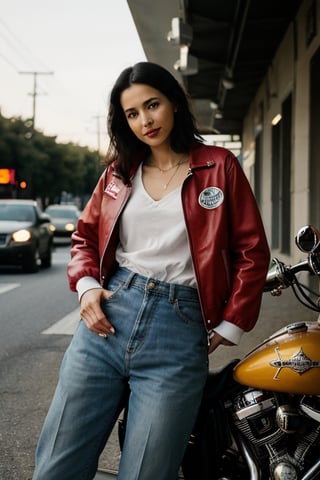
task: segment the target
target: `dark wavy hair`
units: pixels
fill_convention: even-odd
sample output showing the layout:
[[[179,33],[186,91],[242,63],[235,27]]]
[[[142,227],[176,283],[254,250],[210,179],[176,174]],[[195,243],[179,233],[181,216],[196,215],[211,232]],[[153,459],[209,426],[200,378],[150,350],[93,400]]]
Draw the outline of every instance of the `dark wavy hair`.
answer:
[[[117,159],[116,166],[117,173],[128,183],[133,159],[139,156],[146,156],[150,150],[150,147],[137,138],[130,128],[120,102],[121,93],[130,86],[135,83],[148,85],[156,89],[166,96],[176,107],[174,126],[170,136],[170,143],[173,150],[178,153],[188,153],[191,147],[196,143],[202,143],[203,140],[196,126],[195,118],[191,110],[188,95],[183,88],[171,73],[161,66],[151,62],[140,62],[123,70],[116,81],[111,91],[107,121],[108,134],[110,139],[106,157],[107,165]]]

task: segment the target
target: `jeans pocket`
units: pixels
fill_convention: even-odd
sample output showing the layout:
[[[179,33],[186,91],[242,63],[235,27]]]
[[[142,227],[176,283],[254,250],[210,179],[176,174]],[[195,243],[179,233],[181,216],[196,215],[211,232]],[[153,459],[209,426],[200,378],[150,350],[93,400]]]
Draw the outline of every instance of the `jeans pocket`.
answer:
[[[104,287],[105,290],[112,292],[109,297],[103,300],[101,305],[103,310],[104,306],[115,298],[118,293],[120,292],[124,285],[123,281],[115,277],[112,277]]]
[[[175,310],[178,315],[185,323],[190,324],[198,325],[203,327],[203,321],[201,309],[199,302],[195,300],[181,299],[176,299],[175,304]]]

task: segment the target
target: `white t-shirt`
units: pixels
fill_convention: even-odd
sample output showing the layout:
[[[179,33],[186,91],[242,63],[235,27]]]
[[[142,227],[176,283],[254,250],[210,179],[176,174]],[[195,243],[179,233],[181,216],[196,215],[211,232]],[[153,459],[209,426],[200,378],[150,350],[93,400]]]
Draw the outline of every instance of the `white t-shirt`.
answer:
[[[116,253],[116,258],[120,266],[145,276],[156,278],[162,281],[190,286],[196,288],[196,284],[188,242],[181,200],[181,188],[177,188],[166,195],[160,200],[156,201],[150,197],[144,187],[142,179],[142,169],[140,165],[133,181],[131,195],[120,217],[120,241]]]

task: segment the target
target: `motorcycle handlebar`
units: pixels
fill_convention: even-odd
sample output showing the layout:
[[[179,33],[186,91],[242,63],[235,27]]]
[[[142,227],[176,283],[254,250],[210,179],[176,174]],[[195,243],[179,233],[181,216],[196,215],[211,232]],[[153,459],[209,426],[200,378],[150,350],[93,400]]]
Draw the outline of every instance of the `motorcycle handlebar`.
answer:
[[[303,261],[293,266],[289,266],[280,261],[276,258],[273,258],[273,264],[269,270],[267,275],[265,284],[264,288],[264,292],[271,292],[269,291],[284,289],[290,287],[295,281],[295,274],[302,271],[307,271],[311,273],[315,273],[314,272],[310,264],[309,260]]]
[[[306,285],[300,282],[296,274],[303,271],[307,272],[320,278],[320,232],[314,227],[309,225],[300,229],[296,237],[296,244],[301,251],[308,254],[306,260],[300,262],[295,265],[291,266],[285,264],[276,258],[273,258],[265,281],[264,292],[271,292],[271,295],[276,296],[281,295],[283,289],[291,287],[295,295],[302,304],[308,308],[320,313],[320,299],[319,292],[313,291]]]

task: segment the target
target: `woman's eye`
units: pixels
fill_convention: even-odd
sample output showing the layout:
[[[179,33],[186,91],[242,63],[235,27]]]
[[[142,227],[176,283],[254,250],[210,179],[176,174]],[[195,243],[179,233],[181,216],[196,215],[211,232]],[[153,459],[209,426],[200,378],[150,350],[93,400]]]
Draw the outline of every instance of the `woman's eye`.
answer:
[[[128,119],[132,119],[136,117],[137,113],[136,115],[136,112],[132,112],[128,114],[127,117]]]
[[[149,107],[150,109],[154,109],[158,107],[159,106],[159,102],[154,102],[150,104]]]

